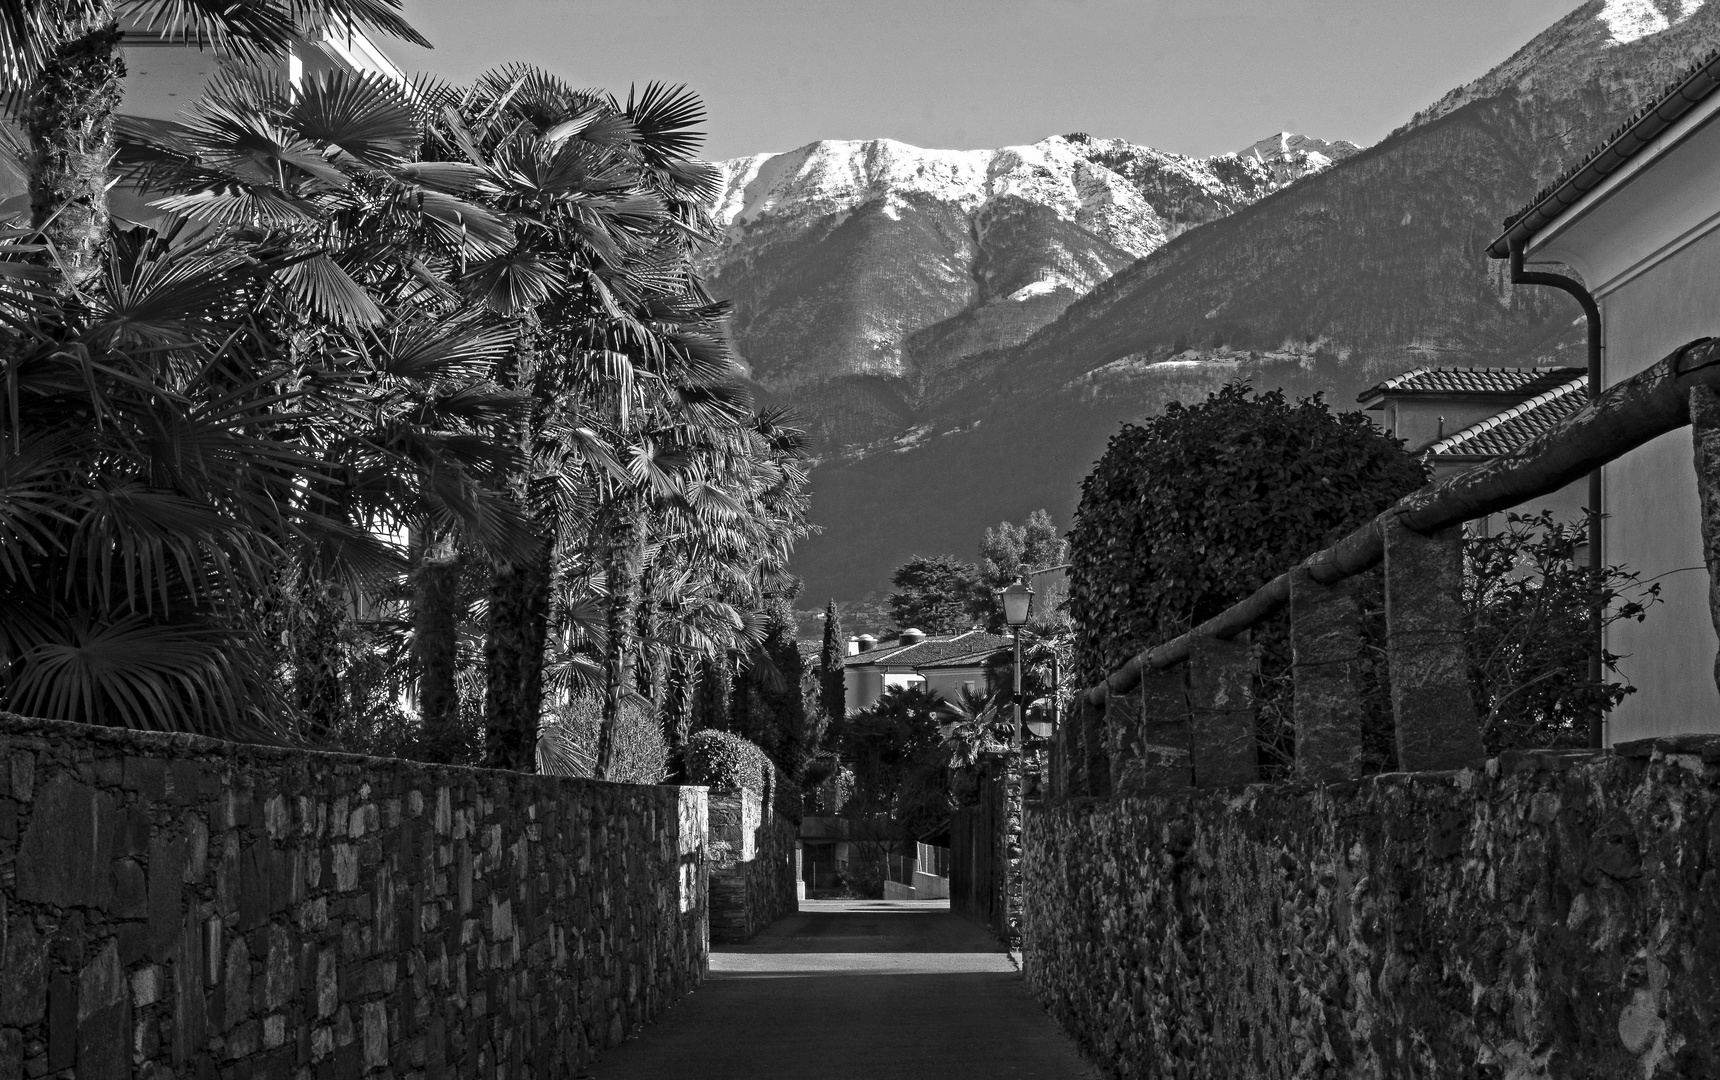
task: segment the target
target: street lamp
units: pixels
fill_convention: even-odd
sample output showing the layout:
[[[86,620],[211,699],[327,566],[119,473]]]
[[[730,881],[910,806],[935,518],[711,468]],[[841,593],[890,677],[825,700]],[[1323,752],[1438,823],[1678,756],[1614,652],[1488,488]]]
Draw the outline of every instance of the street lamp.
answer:
[[[1021,632],[1028,620],[1033,592],[1025,582],[1019,581],[1001,591],[1000,597],[1004,610],[1004,620],[1012,631],[1014,642],[1013,694],[1014,708],[1014,721],[1013,743],[1018,750],[1022,739],[1023,710],[1021,701],[1022,691],[1022,641]]]
[[[1023,756],[1023,726],[1024,716],[1022,700],[1022,631],[1028,620],[1033,592],[1025,581],[1019,580],[1000,593],[1006,623],[1012,630],[1014,647],[1013,682],[1014,719],[1011,748],[1014,753],[1015,789],[1012,795],[1006,780],[1006,820],[1013,816],[1020,821],[1022,791],[1025,775]],[[1016,929],[1010,918],[1011,886],[1018,885],[1010,871],[1009,856],[1007,849],[1003,871],[1003,925],[1008,947],[1014,950],[1019,944]]]

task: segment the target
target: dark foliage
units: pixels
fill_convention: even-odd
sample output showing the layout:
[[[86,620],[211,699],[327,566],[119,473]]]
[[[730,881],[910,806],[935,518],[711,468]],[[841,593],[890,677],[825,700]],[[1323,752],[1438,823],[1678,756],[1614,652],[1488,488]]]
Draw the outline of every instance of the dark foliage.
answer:
[[[1333,413],[1319,395],[1292,402],[1277,390],[1257,395],[1245,384],[1232,383],[1193,407],[1172,403],[1161,416],[1121,428],[1085,482],[1071,537],[1070,613],[1078,628],[1074,661],[1085,685],[1096,681],[1143,647],[1175,636],[1242,599],[1301,558],[1335,541],[1425,481],[1425,469],[1359,412]]]
[[[917,628],[930,634],[957,632],[972,626],[974,598],[981,588],[978,570],[974,566],[951,555],[924,556],[915,555],[896,569],[891,580],[896,589],[887,599],[897,629]]]
[[[889,687],[876,704],[847,718],[842,728],[840,756],[853,772],[853,792],[846,811],[861,818],[887,817],[907,835],[920,838],[937,836],[947,830],[950,812],[948,754],[937,722],[938,699],[919,687]]]
[[[686,743],[685,760],[687,783],[722,790],[748,789],[759,794],[783,816],[798,820],[801,812],[799,788],[793,788],[764,750],[735,733],[708,729],[692,734]]]
[[[846,688],[843,667],[845,648],[841,635],[841,626],[834,599],[827,604],[824,618],[823,635],[818,664],[819,702],[826,725],[841,719],[846,713]]]

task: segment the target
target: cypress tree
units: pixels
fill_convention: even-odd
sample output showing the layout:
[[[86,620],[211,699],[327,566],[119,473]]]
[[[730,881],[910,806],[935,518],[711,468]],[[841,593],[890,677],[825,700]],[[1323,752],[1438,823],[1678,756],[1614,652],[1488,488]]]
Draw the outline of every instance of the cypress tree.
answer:
[[[839,620],[833,598],[827,604],[819,666],[820,693],[819,701],[829,724],[839,724],[845,715],[846,697],[843,664],[844,651],[841,644]]]

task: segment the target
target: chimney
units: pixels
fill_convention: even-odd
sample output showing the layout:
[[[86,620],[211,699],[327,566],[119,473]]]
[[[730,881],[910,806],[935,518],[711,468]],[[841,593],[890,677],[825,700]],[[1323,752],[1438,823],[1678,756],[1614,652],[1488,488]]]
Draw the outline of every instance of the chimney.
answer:
[[[863,634],[855,638],[856,648],[856,652],[863,653],[871,650],[876,646],[877,640],[874,636],[867,634]]]
[[[847,640],[846,655],[850,656],[855,655],[859,652],[858,638],[851,635]]]

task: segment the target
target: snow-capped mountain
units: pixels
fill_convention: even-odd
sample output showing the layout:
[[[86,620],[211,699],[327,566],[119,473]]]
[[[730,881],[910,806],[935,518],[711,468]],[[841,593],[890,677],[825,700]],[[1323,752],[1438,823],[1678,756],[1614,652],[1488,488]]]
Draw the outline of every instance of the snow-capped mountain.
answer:
[[[811,595],[856,598],[883,587],[892,568],[913,552],[968,552],[987,525],[1044,507],[1067,522],[1079,497],[1079,482],[1120,422],[1157,412],[1168,400],[1196,401],[1232,377],[1298,394],[1323,389],[1337,408],[1351,407],[1360,388],[1418,363],[1581,363],[1582,321],[1574,302],[1551,290],[1510,286],[1504,267],[1483,255],[1503,219],[1720,43],[1720,4],[1688,0],[1588,0],[1486,75],[1443,96],[1383,141],[1174,239],[1090,289],[1025,339],[966,357],[943,385],[902,406],[909,418],[894,433],[827,460],[814,474],[814,517],[826,530],[801,546],[794,562]],[[1323,149],[1269,140],[1262,157]],[[1138,186],[1166,222],[1176,213]]]
[[[827,441],[850,442],[893,430],[973,356],[1019,343],[1100,282],[1191,228],[1218,218],[1356,152],[1357,146],[1280,133],[1233,154],[1198,159],[1078,133],[996,150],[934,150],[887,140],[818,142],[787,153],[758,155],[718,163],[724,187],[712,210],[725,236],[704,258],[711,291],[734,302],[733,342],[763,387],[807,413]]]

